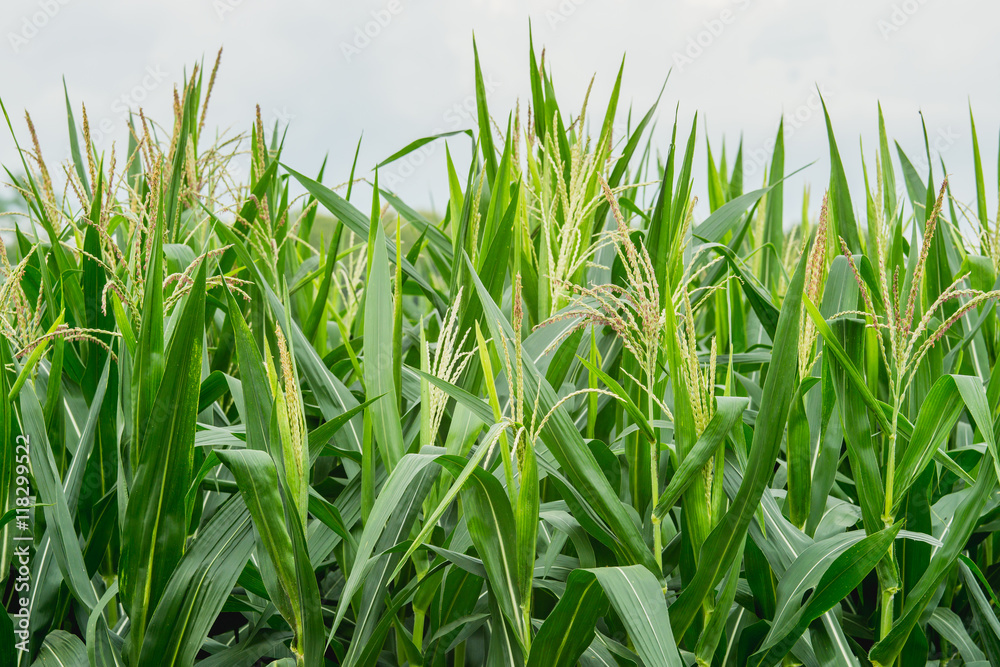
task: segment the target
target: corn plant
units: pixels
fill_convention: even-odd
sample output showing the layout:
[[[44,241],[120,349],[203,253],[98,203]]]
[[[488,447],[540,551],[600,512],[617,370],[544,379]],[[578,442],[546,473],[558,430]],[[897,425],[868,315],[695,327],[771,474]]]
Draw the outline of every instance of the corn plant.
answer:
[[[194,67],[175,88],[173,114],[157,123],[140,111],[130,118],[126,146],[103,152],[92,141],[86,111],[65,94],[71,158],[57,167],[45,161],[32,121],[3,114],[19,153],[4,166],[13,195],[0,252],[0,532],[2,664],[29,665],[549,665],[1000,665],[998,501],[1000,413],[1000,331],[994,309],[1000,293],[1000,223],[990,214],[980,145],[971,113],[976,201],[969,206],[952,196],[945,166],[925,145],[926,174],[889,137],[879,108],[875,155],[841,155],[828,113],[830,179],[814,212],[807,189],[788,217],[783,122],[763,183],[745,183],[742,146],[715,151],[697,122],[654,133],[659,103],[639,114],[620,107],[622,69],[604,106],[587,97],[579,113],[561,111],[551,70],[530,46],[526,104],[504,118],[491,116],[476,50],[477,127],[465,133],[418,139],[368,171],[355,156],[349,173],[299,172],[282,157],[284,133],[251,113],[246,133],[206,131],[219,65]],[[447,141],[444,212],[420,210],[379,185],[378,172],[430,141]],[[844,163],[857,161],[865,175],[864,193],[849,191]],[[706,150],[707,174],[693,173],[699,144]]]

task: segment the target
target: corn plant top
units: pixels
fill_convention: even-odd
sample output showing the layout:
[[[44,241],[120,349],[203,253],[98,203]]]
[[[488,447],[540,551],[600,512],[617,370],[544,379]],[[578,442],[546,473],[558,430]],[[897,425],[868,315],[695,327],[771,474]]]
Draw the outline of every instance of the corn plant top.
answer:
[[[173,117],[158,125],[141,113],[131,118],[127,148],[97,152],[85,117],[66,99],[72,154],[66,165],[46,164],[34,126],[4,114],[21,154],[4,166],[19,199],[14,232],[0,248],[0,479],[3,664],[118,665],[620,665],[1000,665],[998,498],[1000,411],[1000,333],[994,303],[1000,295],[1000,226],[987,209],[981,149],[971,117],[977,200],[969,206],[951,197],[943,163],[922,171],[890,140],[879,110],[879,146],[864,155],[865,189],[849,191],[843,162],[828,114],[830,180],[817,216],[786,188],[783,123],[763,183],[744,183],[743,149],[707,153],[707,174],[692,173],[699,130],[674,126],[668,143],[651,134],[656,107],[634,115],[619,105],[621,73],[604,105],[590,99],[577,114],[559,108],[551,75],[531,47],[524,113],[491,116],[476,54],[477,124],[471,131],[415,141],[379,165],[382,169],[432,141],[447,141],[447,203],[440,215],[411,208],[356,161],[349,174],[305,173],[282,161],[282,134],[255,117],[247,134],[221,137],[205,125],[217,69],[196,68],[176,89]],[[694,183],[708,192],[707,217],[695,219]]]

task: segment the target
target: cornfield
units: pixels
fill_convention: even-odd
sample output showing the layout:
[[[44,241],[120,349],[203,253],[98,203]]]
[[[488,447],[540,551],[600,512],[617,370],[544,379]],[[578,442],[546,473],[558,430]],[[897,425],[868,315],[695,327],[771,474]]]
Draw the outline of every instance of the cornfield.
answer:
[[[491,114],[476,53],[477,125],[472,130],[416,140],[369,171],[355,159],[350,174],[303,173],[284,163],[282,131],[264,126],[258,109],[246,134],[209,133],[205,118],[218,67],[197,67],[175,88],[172,118],[159,125],[141,113],[132,115],[127,148],[97,152],[85,113],[66,100],[71,159],[47,166],[33,125],[3,112],[20,154],[4,166],[17,200],[4,219],[15,222],[0,253],[0,388],[2,399],[0,479],[3,665],[299,665],[471,666],[1000,665],[998,498],[1000,417],[999,224],[989,213],[980,147],[970,111],[977,199],[968,205],[951,196],[944,163],[930,152],[915,161],[891,143],[879,108],[875,150],[841,153],[826,107],[830,176],[818,213],[788,188],[782,123],[762,183],[745,183],[743,147],[715,152],[695,123],[653,137],[657,106],[636,114],[620,105],[621,72],[606,103],[588,99],[579,111],[559,108],[550,67],[531,46],[528,102],[513,112]],[[379,171],[432,141],[447,142],[444,215],[408,205],[379,183]],[[844,160],[864,164],[865,191],[849,191]],[[695,183],[708,198],[708,214],[696,220]],[[708,173],[693,174],[694,155],[703,149]]]

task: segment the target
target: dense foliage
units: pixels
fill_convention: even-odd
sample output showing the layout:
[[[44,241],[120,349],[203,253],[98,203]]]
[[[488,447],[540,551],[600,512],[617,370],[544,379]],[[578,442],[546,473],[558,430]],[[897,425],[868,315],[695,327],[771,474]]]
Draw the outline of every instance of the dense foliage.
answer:
[[[764,182],[745,188],[742,151],[707,151],[708,216],[695,221],[693,165],[699,126],[674,127],[667,142],[652,136],[656,107],[639,116],[619,110],[620,74],[605,109],[560,110],[545,62],[531,50],[528,112],[491,118],[477,56],[477,130],[416,141],[378,166],[383,171],[431,141],[448,142],[444,217],[419,212],[373,180],[371,202],[357,194],[362,168],[332,188],[282,162],[283,134],[256,119],[247,135],[211,137],[204,124],[215,73],[196,68],[176,91],[172,125],[134,115],[127,148],[100,154],[66,96],[72,157],[58,175],[46,166],[34,128],[6,172],[21,200],[15,233],[0,254],[1,568],[5,576],[2,659],[21,665],[325,665],[851,665],[1000,664],[998,503],[1000,388],[997,298],[1000,232],[988,212],[979,145],[973,128],[977,201],[968,207],[952,198],[941,166],[919,169],[889,140],[879,111],[879,145],[866,154],[866,191],[851,193],[828,115],[830,182],[818,216],[789,214],[782,124]]]

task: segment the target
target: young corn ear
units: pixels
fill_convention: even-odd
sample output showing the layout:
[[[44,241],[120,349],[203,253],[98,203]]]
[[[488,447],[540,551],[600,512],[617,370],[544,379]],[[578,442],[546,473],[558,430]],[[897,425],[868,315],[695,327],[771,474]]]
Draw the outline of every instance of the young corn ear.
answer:
[[[567,154],[552,132],[541,140],[534,134],[532,123],[528,122],[525,135],[527,142],[526,159],[530,178],[526,178],[528,210],[539,227],[541,235],[540,260],[545,268],[541,276],[549,309],[542,316],[553,316],[573,299],[573,282],[580,282],[580,273],[599,246],[593,242],[595,223],[594,217],[604,198],[598,187],[603,178],[601,174],[610,154],[610,141],[600,142],[592,150],[590,137],[583,137],[590,91],[588,87],[581,112],[573,127],[580,127],[579,137],[574,135]]]
[[[714,414],[714,402],[717,352],[714,336],[711,342],[710,360],[707,368],[703,372],[699,358],[694,312],[688,291],[682,288],[681,299],[684,310],[681,320],[681,327],[675,332],[683,363],[684,380],[689,388],[689,400],[695,421],[696,433],[700,437]]]
[[[613,192],[601,176],[599,181],[616,221],[616,228],[608,234],[605,242],[612,244],[625,269],[625,286],[610,284],[591,286],[572,284],[566,286],[577,294],[567,309],[545,321],[541,325],[568,319],[576,321],[576,325],[565,332],[562,338],[550,344],[549,350],[577,329],[590,325],[610,327],[639,362],[646,376],[642,382],[636,381],[640,386],[651,388],[655,380],[657,357],[664,332],[665,316],[660,306],[660,293],[652,263],[645,247],[638,249],[632,240],[626,223]]]
[[[826,272],[827,233],[829,221],[829,196],[827,192],[824,197],[820,213],[820,219],[807,261],[804,290],[809,300],[816,304],[822,297]],[[799,354],[799,377],[804,378],[809,375],[816,360],[815,345],[817,334],[815,324],[806,312],[804,305],[800,317]]]
[[[292,502],[302,526],[306,526],[309,482],[308,475],[308,455],[305,442],[305,428],[302,401],[294,362],[281,327],[275,327],[275,336],[278,350],[277,369],[269,354],[267,368],[275,401],[275,413],[277,421],[283,467]]]
[[[421,364],[422,370],[448,383],[455,384],[461,376],[473,354],[472,350],[463,352],[469,332],[465,332],[458,338],[459,328],[458,314],[462,300],[463,288],[460,287],[453,304],[446,312],[433,354],[430,351],[430,345],[426,342],[424,329],[421,322]],[[436,440],[442,419],[449,400],[449,395],[436,385],[422,378],[421,382],[422,392],[426,391],[427,402],[422,406],[421,418],[426,420],[425,432],[422,438],[424,445],[431,444]]]

